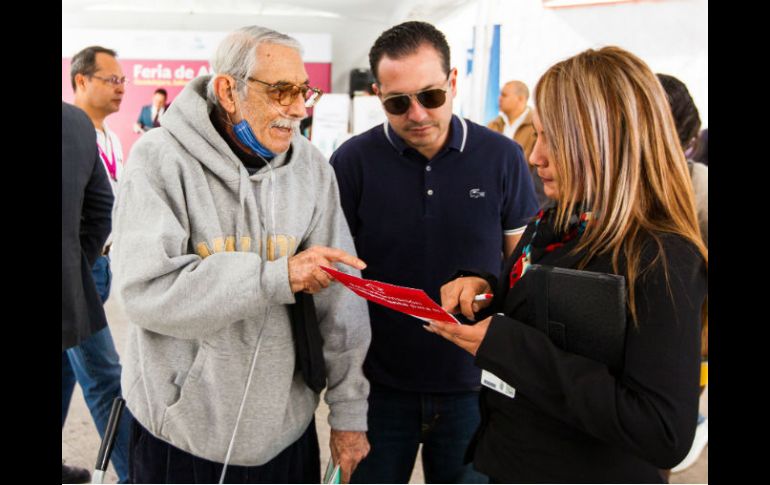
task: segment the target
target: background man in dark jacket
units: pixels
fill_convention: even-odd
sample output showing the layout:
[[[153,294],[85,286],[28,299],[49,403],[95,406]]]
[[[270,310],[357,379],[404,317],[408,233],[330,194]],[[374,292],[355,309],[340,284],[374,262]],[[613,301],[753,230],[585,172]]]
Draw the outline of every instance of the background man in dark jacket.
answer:
[[[75,377],[66,352],[105,328],[107,323],[101,299],[97,293],[91,270],[111,230],[111,211],[114,198],[107,175],[101,164],[96,145],[96,137],[93,124],[82,110],[63,102],[62,109],[62,428],[65,420],[75,381]],[[62,483],[83,483],[90,481],[90,475],[86,469],[70,467],[62,464]]]
[[[117,184],[122,177],[123,153],[119,138],[108,126],[106,118],[119,110],[125,93],[126,79],[114,50],[100,46],[88,46],[73,56],[70,68],[70,80],[75,95],[74,105],[83,110],[90,120],[95,133],[98,153],[114,196],[117,192]],[[121,396],[121,383],[122,367],[108,324],[78,345],[67,350],[68,359],[100,436],[104,436],[114,398]],[[110,461],[114,467],[119,483],[129,482],[128,457],[128,444],[133,417],[126,409],[121,416]],[[92,267],[92,278],[102,305],[109,299],[112,280],[110,259],[111,235],[107,241]],[[68,390],[63,387],[62,416],[66,415],[69,396],[65,394]],[[74,382],[70,382],[69,393],[74,389]]]

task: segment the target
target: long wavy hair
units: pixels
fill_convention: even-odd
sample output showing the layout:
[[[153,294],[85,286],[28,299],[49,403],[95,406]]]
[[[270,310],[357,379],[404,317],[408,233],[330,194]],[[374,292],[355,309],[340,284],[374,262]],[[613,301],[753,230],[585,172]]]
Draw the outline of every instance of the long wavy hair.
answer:
[[[596,255],[611,253],[614,272],[619,272],[621,256],[625,259],[629,309],[636,325],[635,283],[645,269],[639,266],[643,246],[650,238],[657,244],[658,252],[652,264],[662,263],[668,282],[668,268],[660,236],[663,232],[678,235],[693,243],[708,265],[708,253],[699,231],[690,176],[666,96],[656,76],[640,58],[618,47],[606,47],[598,50],[590,49],[551,67],[538,81],[535,91],[535,105],[541,121],[559,185],[556,227],[566,231],[572,211],[584,204],[591,208],[593,217],[575,250],[587,252],[578,267],[584,267]],[[707,298],[702,307],[703,324],[707,323]]]

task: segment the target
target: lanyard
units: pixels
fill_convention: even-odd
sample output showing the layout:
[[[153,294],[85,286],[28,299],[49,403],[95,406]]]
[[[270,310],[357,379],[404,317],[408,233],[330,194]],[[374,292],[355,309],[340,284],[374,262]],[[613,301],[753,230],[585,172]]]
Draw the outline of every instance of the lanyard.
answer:
[[[117,181],[117,177],[116,172],[117,164],[113,146],[110,144],[111,159],[108,158],[104,150],[97,144],[98,149],[100,156],[104,163],[107,169],[109,174],[113,181]],[[105,134],[105,145],[109,140],[109,136],[105,129],[104,136]]]

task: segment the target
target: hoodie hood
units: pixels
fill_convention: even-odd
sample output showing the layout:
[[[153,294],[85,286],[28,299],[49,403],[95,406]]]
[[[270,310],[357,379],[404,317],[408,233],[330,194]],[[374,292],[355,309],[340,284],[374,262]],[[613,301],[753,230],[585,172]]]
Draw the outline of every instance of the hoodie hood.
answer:
[[[196,78],[187,84],[171,105],[163,120],[163,126],[190,154],[194,158],[224,182],[224,184],[236,191],[241,210],[238,219],[238,233],[243,234],[245,221],[249,219],[250,206],[247,202],[248,195],[251,190],[251,181],[260,182],[269,177],[273,177],[286,166],[292,154],[298,151],[306,151],[310,143],[298,133],[294,133],[290,147],[287,151],[276,155],[268,166],[262,168],[256,174],[249,176],[248,172],[241,161],[213,125],[210,118],[215,106],[208,101],[206,93],[208,84],[212,76],[204,75]],[[259,218],[262,223],[261,231],[265,232],[264,216]]]
[[[239,178],[242,163],[215,129],[209,118],[214,106],[208,103],[206,97],[206,87],[212,76],[207,75],[198,77],[187,84],[171,105],[163,120],[162,127],[167,129],[173,137],[180,141],[187,151],[203,165],[224,180],[233,182]]]
[[[233,182],[238,178],[242,170],[248,178],[248,174],[240,160],[217,131],[211,122],[210,116],[215,107],[207,100],[206,91],[212,75],[204,75],[196,78],[187,84],[171,105],[164,117],[162,126],[167,129],[172,136],[180,141],[193,157],[223,180]],[[289,148],[286,152],[277,154],[270,163],[273,169],[285,165],[293,149]],[[292,137],[291,148],[308,141],[296,131]],[[269,168],[264,168],[254,175],[258,178],[264,177]]]

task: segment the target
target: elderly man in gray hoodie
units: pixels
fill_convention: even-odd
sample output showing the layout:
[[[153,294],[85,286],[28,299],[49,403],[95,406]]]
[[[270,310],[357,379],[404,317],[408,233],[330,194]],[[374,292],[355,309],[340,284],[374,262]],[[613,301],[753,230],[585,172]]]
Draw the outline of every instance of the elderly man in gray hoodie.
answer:
[[[319,448],[314,419],[321,389],[327,386],[332,459],[340,465],[344,482],[370,449],[365,435],[369,385],[361,369],[371,338],[366,303],[330,279],[318,266],[342,263],[342,269],[358,276],[365,263],[358,259],[340,203],[334,171],[318,150],[297,132],[298,124],[322,92],[309,86],[299,43],[291,37],[254,25],[237,30],[222,41],[211,63],[214,75],[198,77],[187,85],[163,118],[161,127],[146,133],[132,148],[119,189],[114,214],[114,283],[131,324],[122,383],[127,405],[136,419],[131,440],[131,476],[136,483],[209,483],[223,480],[235,483],[317,483],[320,478]]]

